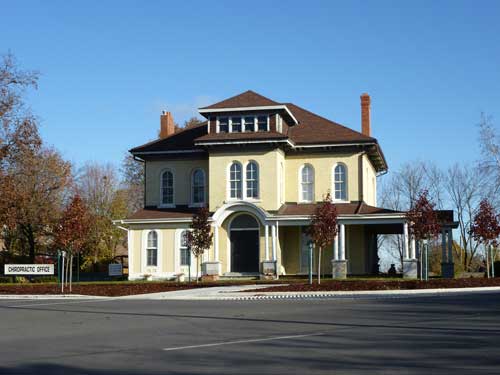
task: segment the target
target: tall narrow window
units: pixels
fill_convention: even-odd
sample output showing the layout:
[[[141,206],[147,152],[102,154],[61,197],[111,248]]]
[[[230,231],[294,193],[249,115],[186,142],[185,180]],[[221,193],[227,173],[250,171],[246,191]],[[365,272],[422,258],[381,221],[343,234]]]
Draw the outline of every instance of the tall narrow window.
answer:
[[[268,117],[266,116],[258,116],[257,119],[258,127],[258,131],[267,131],[268,129]]]
[[[301,200],[307,202],[312,202],[314,198],[314,171],[311,165],[304,165],[301,171]]]
[[[242,125],[241,121],[242,121],[241,117],[232,117],[231,120],[231,131],[234,132],[241,132],[242,130]]]
[[[183,266],[189,266],[191,262],[191,253],[190,249],[188,245],[188,241],[187,236],[188,236],[188,232],[189,231],[185,230],[181,232],[180,245],[180,265]]]
[[[227,133],[229,130],[229,122],[227,117],[221,117],[217,120],[219,120],[219,132],[222,133]]]
[[[157,266],[158,239],[157,232],[155,231],[150,231],[147,236],[147,246],[146,250],[147,260],[147,266]]]
[[[336,200],[347,200],[347,194],[346,171],[346,167],[342,164],[337,164],[334,170],[334,193],[335,191],[334,198]]]
[[[253,116],[246,116],[248,117],[244,117],[244,128],[245,132],[254,132],[255,130],[255,117]]]
[[[205,172],[201,169],[195,169],[192,175],[192,184],[191,182],[192,190],[192,204],[201,204],[205,203]]]
[[[174,179],[172,171],[168,170],[162,173],[161,182],[161,189],[162,197],[161,201],[163,205],[170,205],[174,203]]]
[[[242,169],[240,164],[235,162],[231,165],[230,170],[230,174],[229,178],[230,184],[230,198],[235,199],[241,199],[242,197]]]
[[[256,199],[259,197],[259,172],[257,163],[252,161],[246,167],[246,197]]]

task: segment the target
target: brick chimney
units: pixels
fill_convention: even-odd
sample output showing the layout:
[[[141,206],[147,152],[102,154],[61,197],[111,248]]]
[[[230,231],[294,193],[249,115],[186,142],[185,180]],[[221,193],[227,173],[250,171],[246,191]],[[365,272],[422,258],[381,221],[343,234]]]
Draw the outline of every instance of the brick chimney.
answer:
[[[370,105],[371,101],[370,97],[367,93],[363,93],[360,98],[361,98],[361,122],[362,134],[366,135],[367,136],[371,136],[370,115]]]
[[[160,132],[159,137],[162,139],[174,134],[175,130],[175,127],[173,117],[171,113],[171,112],[162,111],[162,113],[160,117]]]

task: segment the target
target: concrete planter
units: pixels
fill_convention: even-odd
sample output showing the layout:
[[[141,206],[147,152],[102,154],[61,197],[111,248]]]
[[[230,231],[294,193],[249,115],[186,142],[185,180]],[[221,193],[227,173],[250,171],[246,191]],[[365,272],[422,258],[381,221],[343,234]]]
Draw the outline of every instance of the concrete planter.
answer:
[[[275,261],[265,261],[261,262],[260,267],[261,268],[260,273],[261,273],[260,278],[266,280],[271,280],[276,278],[277,276],[276,271],[277,273],[277,262]]]
[[[332,278],[335,279],[346,279],[347,275],[347,260],[333,260],[331,261],[332,267]]]
[[[203,262],[201,265],[201,269],[202,277],[207,276],[217,276],[217,280],[220,273],[220,262],[214,261],[206,261],[208,262]]]

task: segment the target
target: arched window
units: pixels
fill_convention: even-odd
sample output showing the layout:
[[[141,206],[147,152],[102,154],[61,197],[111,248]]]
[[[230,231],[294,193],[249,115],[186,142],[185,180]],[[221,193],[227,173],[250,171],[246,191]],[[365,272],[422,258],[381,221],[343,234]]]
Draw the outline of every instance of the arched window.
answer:
[[[156,231],[150,231],[147,236],[147,245],[146,249],[147,261],[147,266],[157,266],[158,240],[158,236]]]
[[[191,195],[193,204],[201,204],[205,203],[205,172],[201,169],[197,169],[193,171],[191,184],[192,190]]]
[[[190,249],[188,245],[188,232],[189,231],[185,230],[181,232],[180,243],[180,265],[183,266],[189,266],[191,261],[191,253]]]
[[[314,199],[314,170],[312,166],[307,164],[302,167],[300,176],[301,180],[301,201],[308,202],[312,202]]]
[[[256,162],[252,161],[252,162],[248,163],[246,167],[246,197],[256,199],[259,197],[259,173],[258,166]]]
[[[242,168],[240,163],[234,162],[230,167],[229,179],[230,185],[230,199],[242,199]]]
[[[346,170],[346,166],[343,164],[336,164],[334,171],[334,200],[347,200],[347,189]]]
[[[174,205],[174,180],[173,171],[167,170],[162,173],[161,180],[161,201],[163,205]]]

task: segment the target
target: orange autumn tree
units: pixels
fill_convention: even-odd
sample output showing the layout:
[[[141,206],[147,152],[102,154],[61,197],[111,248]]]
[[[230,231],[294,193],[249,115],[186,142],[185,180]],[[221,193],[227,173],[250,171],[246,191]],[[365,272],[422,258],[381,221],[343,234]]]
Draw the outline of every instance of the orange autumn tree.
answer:
[[[307,234],[311,237],[314,247],[318,249],[318,285],[321,281],[321,262],[322,250],[331,244],[338,232],[337,221],[337,211],[332,201],[330,193],[327,193],[323,200],[316,208],[312,218],[310,226],[307,229]]]

